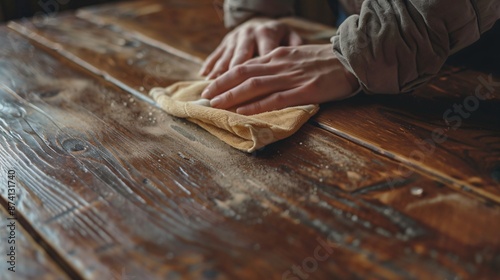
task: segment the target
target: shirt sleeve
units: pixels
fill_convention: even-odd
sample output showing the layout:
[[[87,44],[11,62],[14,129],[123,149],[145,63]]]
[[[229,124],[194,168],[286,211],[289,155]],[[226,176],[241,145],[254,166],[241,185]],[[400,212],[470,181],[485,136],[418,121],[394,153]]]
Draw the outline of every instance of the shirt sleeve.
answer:
[[[224,20],[226,28],[232,28],[253,17],[260,16],[275,18],[294,15],[294,0],[224,0]]]
[[[332,39],[334,51],[344,66],[357,77],[363,90],[368,93],[384,93],[391,94],[409,92],[426,82],[437,73],[450,55],[477,41],[482,33],[490,29],[500,17],[500,0],[370,0],[363,2],[359,15],[352,15],[340,26],[336,35]]]

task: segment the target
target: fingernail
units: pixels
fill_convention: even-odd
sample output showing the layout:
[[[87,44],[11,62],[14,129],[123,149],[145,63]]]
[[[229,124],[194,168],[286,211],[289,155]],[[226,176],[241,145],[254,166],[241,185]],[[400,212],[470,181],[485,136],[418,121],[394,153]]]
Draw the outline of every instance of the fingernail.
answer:
[[[210,105],[213,107],[217,107],[217,105],[218,105],[222,102],[222,98],[220,97],[216,97],[214,98],[210,101]]]
[[[245,108],[244,107],[240,107],[236,109],[236,113],[244,115],[246,115],[245,110]]]
[[[209,88],[206,88],[202,91],[201,96],[201,97],[206,98],[210,97],[209,96]]]

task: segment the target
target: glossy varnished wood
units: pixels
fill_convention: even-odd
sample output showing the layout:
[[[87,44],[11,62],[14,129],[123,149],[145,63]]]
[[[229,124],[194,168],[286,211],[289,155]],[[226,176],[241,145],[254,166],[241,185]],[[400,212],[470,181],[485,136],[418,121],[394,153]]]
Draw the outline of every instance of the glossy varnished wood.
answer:
[[[1,160],[18,169],[26,192],[32,195],[22,203],[20,210],[27,214],[27,219],[53,249],[71,264],[77,274],[87,278],[99,278],[122,273],[147,279],[162,278],[254,279],[263,277],[277,279],[293,265],[312,255],[319,241],[328,238],[335,243],[334,254],[311,274],[318,279],[367,277],[371,276],[436,278],[460,276],[467,277],[492,275],[494,259],[498,251],[497,228],[484,232],[479,244],[452,234],[453,229],[475,234],[475,229],[485,227],[490,219],[450,221],[446,215],[427,220],[422,213],[426,202],[442,209],[450,197],[466,204],[471,213],[498,219],[500,211],[496,205],[447,189],[417,173],[391,186],[384,184],[388,178],[399,176],[397,164],[355,144],[309,125],[296,135],[252,156],[245,155],[226,146],[195,126],[170,117],[112,85],[72,67],[73,62],[64,59],[60,62],[44,52],[58,56],[57,52],[31,45],[17,35],[3,31],[4,44],[16,46],[3,49],[2,114],[3,118]],[[409,196],[412,187],[424,187],[423,196]],[[461,210],[451,206],[450,215]],[[401,200],[414,207],[401,207]],[[439,227],[448,224],[444,233]],[[17,63],[26,59],[31,63]]]

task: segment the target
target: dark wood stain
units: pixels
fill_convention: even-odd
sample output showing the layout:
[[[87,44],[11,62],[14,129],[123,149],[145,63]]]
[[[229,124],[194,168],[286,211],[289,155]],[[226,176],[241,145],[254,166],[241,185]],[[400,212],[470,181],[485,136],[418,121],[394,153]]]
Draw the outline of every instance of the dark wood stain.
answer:
[[[500,192],[499,183],[491,176],[493,167],[500,161],[500,150],[497,144],[500,143],[500,114],[498,114],[498,75],[488,78],[490,74],[445,65],[439,76],[413,94],[394,96],[380,96],[360,97],[324,106],[320,113],[313,121],[323,128],[354,141],[379,153],[395,158],[436,178],[452,187],[473,192],[500,203]],[[157,12],[155,17],[148,18],[147,23],[139,21],[140,15],[130,16],[129,10],[152,6],[154,2],[130,3],[101,8],[84,9],[79,15],[84,18],[96,22],[113,23],[130,32],[143,34],[147,32],[157,42],[175,47],[176,43],[172,39],[173,33],[184,34],[182,29],[166,32],[160,27],[172,12],[181,12],[175,9],[165,9]],[[480,108],[466,115],[458,115],[454,110],[454,104],[463,105],[468,96],[473,96],[482,83],[484,89],[493,92],[488,100],[480,101]],[[190,25],[192,37],[183,37],[183,48],[194,54],[194,42],[199,40],[199,30]],[[445,134],[447,140],[441,143],[433,143],[432,132],[436,129]],[[223,26],[217,23],[217,16],[204,19],[222,34]],[[208,40],[213,47],[206,50],[199,57],[203,58],[211,52],[220,40],[215,36]],[[322,30],[321,26],[311,26],[314,35]],[[184,11],[187,19],[198,10]],[[452,111],[445,120],[443,116],[451,108]],[[473,106],[474,100],[469,100],[469,106]],[[493,81],[494,86],[483,81]],[[302,30],[303,36],[308,34]],[[430,139],[431,144],[425,144]]]
[[[225,35],[226,31],[224,27],[222,13],[212,0],[203,1],[144,1],[123,3],[117,6],[112,5],[83,9],[79,11],[79,16],[95,22],[115,25],[121,31],[142,40],[195,61],[200,62],[215,48]]]
[[[500,115],[498,109],[500,102],[500,95],[492,94],[490,99],[482,101],[475,98],[480,107],[462,118],[458,113],[449,113],[448,117],[442,117],[447,112],[452,112],[455,104],[463,104],[465,100],[474,98],[475,88],[479,85],[469,78],[464,80],[461,72],[445,78],[437,77],[428,85],[410,95],[392,96],[360,96],[351,100],[325,105],[323,110],[315,117],[315,121],[321,126],[335,133],[349,138],[378,152],[389,156],[430,174],[458,188],[463,188],[495,201],[500,202],[500,183],[491,175],[500,160]],[[443,139],[433,136],[434,131],[444,134]],[[487,77],[487,75],[476,72],[474,77]]]
[[[351,101],[328,105],[311,124],[306,124],[297,134],[252,155],[246,155],[228,147],[195,125],[169,116],[146,102],[140,90],[141,82],[160,59],[166,70],[152,75],[163,86],[196,74],[200,59],[209,52],[223,33],[219,19],[203,15],[195,19],[200,10],[215,14],[211,2],[178,1],[146,2],[120,4],[84,10],[79,19],[69,15],[43,23],[17,22],[10,25],[16,32],[0,27],[0,58],[0,164],[19,170],[20,188],[27,196],[21,201],[19,210],[44,242],[73,268],[75,274],[87,279],[114,279],[122,277],[154,279],[281,279],[286,271],[312,257],[316,248],[330,240],[332,253],[313,271],[307,273],[310,279],[408,278],[427,279],[493,279],[498,275],[499,229],[500,208],[490,175],[497,171],[495,125],[484,121],[486,112],[476,115],[465,127],[470,128],[470,135],[451,134],[449,146],[437,145],[432,161],[414,165],[399,154],[406,152],[400,133],[414,141],[441,125],[434,112],[447,107],[447,97],[426,90],[413,99],[429,102],[430,109],[421,114],[409,104],[395,105],[409,97],[359,97]],[[430,88],[444,89],[471,87],[468,70],[447,68],[444,72],[450,83],[437,79]],[[473,172],[472,165],[485,163],[489,170]],[[465,160],[452,160],[462,148],[467,150]],[[212,26],[211,37],[200,33]],[[464,181],[468,173],[480,179]],[[145,50],[130,66],[127,62]],[[183,54],[167,52],[173,48],[181,50]],[[174,71],[180,63],[183,71]],[[205,40],[207,45],[195,44]]]

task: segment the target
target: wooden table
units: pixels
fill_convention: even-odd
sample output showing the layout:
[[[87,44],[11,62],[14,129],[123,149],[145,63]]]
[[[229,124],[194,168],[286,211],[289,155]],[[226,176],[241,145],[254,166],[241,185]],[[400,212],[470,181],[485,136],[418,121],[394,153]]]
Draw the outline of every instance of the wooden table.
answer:
[[[211,1],[173,0],[129,2],[84,9],[74,13],[14,22],[0,28],[0,134],[2,257],[0,279],[500,279],[500,74],[447,65],[437,77],[413,94],[394,96],[360,96],[327,105],[295,135],[249,156],[231,148],[195,125],[168,115],[152,105],[147,93],[154,86],[166,86],[181,80],[196,79],[201,62],[216,46],[225,33],[220,12]],[[8,271],[8,224],[15,221],[15,273]],[[308,24],[301,33],[314,35],[324,27]],[[490,95],[485,101],[474,94]],[[18,220],[7,220],[14,214]]]

